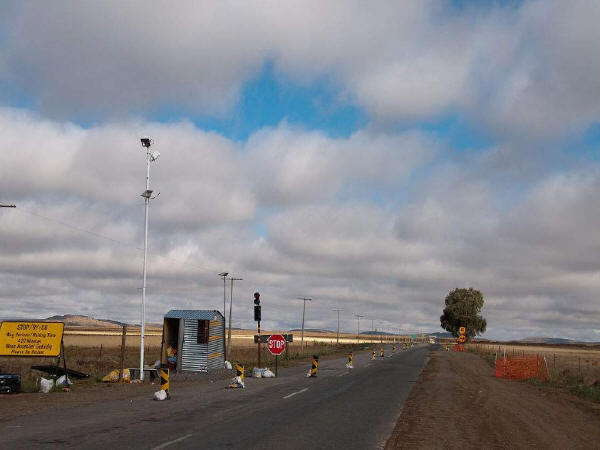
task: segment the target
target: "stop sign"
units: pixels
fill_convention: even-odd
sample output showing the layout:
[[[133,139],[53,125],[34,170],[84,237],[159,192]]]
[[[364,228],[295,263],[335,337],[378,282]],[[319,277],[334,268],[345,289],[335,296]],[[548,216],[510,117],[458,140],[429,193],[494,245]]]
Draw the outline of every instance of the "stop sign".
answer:
[[[271,354],[276,355],[280,355],[284,351],[286,346],[286,342],[284,337],[280,335],[271,335],[267,341],[267,347]]]

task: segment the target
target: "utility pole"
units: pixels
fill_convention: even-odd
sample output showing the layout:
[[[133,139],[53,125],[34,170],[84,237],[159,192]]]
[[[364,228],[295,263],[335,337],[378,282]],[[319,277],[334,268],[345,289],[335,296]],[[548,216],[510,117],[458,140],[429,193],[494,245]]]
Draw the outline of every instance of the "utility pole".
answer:
[[[146,162],[147,166],[146,177],[146,189],[141,195],[145,201],[145,220],[144,243],[143,272],[142,298],[141,313],[140,351],[140,381],[143,381],[144,377],[144,346],[145,324],[145,308],[146,286],[147,247],[148,235],[148,220],[149,200],[156,197],[152,197],[153,190],[149,189],[150,163],[156,161],[160,155],[160,153],[155,151],[151,151],[150,148],[153,142],[150,138],[144,136],[141,140],[142,147],[144,147],[146,151]]]
[[[371,337],[371,341],[373,341],[375,339],[374,334],[374,319],[371,319],[372,328]]]
[[[236,278],[232,277],[228,279],[231,281],[230,300],[229,318],[228,337],[228,341],[227,354],[231,356],[231,334],[232,314],[232,309],[233,291],[233,287],[234,281],[241,281],[244,279],[240,278]]]
[[[217,275],[223,279],[223,311],[224,325],[224,329],[225,329],[226,303],[226,282],[228,274],[228,272],[222,272]]]
[[[303,308],[302,323],[301,342],[301,351],[303,351],[304,345],[303,343],[304,339],[304,333],[305,315],[305,311],[306,301],[312,301],[312,298],[299,298],[297,299],[303,300]]]
[[[341,309],[335,309],[331,311],[337,312],[337,332],[336,345],[339,345],[339,315],[341,311],[344,311]]]
[[[357,343],[360,343],[359,337],[360,333],[360,319],[364,317],[365,316],[361,315],[355,314],[355,317],[357,317],[357,323],[358,321],[357,328]]]

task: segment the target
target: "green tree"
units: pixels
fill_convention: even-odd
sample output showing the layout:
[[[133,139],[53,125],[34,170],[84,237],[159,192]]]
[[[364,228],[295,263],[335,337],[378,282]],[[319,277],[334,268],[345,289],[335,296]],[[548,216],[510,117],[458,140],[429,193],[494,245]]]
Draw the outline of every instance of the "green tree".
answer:
[[[447,295],[445,299],[445,307],[443,311],[443,315],[440,317],[441,327],[451,333],[455,336],[459,336],[459,327],[463,326],[466,327],[466,335],[469,340],[477,334],[479,335],[485,332],[487,324],[486,319],[479,314],[483,306],[484,302],[483,296],[481,292],[472,288],[456,288]]]

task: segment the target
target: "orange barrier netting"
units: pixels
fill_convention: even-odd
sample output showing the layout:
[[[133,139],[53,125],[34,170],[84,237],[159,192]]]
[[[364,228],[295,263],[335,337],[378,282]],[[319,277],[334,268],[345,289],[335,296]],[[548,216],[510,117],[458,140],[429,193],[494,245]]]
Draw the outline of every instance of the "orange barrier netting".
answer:
[[[495,377],[524,380],[529,379],[537,379],[543,381],[549,381],[549,375],[548,368],[544,358],[537,356],[526,356],[524,357],[517,357],[503,358],[496,360],[495,373]]]
[[[464,351],[464,346],[460,344],[455,344],[452,349],[454,350],[452,351],[457,351],[461,352]]]

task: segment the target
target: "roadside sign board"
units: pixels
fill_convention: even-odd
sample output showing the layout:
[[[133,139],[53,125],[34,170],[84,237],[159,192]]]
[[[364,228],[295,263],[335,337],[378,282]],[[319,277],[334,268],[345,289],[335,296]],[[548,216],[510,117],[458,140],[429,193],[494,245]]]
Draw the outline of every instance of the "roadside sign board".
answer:
[[[459,328],[459,333],[460,335],[464,335],[466,332],[466,327],[463,326]]]
[[[47,356],[54,357],[59,356],[64,328],[64,323],[60,322],[13,322],[7,321],[0,324],[0,356]]]
[[[271,335],[267,341],[267,347],[271,354],[275,355],[279,355],[284,351],[286,346],[286,342],[285,338],[281,335]]]
[[[286,334],[282,335],[287,343],[289,343],[293,342],[293,334]],[[263,343],[267,343],[270,336],[265,334],[266,335],[261,334],[260,337],[260,342]],[[259,341],[259,335],[254,335],[254,342],[256,345]]]
[[[466,342],[466,336],[464,335],[462,335],[458,337],[458,342],[462,343]]]

